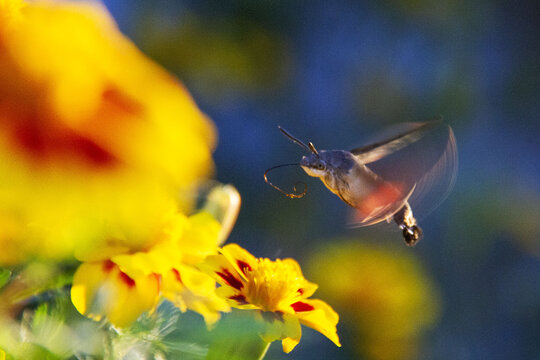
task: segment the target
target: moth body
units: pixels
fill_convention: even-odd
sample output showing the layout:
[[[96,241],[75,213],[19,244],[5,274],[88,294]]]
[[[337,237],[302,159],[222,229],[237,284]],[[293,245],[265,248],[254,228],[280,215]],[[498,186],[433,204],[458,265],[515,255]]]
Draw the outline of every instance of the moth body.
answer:
[[[356,208],[377,188],[384,182],[383,180],[356,159],[354,155],[348,151],[340,150],[321,150],[318,158],[314,153],[303,157],[300,162],[300,165],[308,175],[320,178],[327,188],[349,205]]]

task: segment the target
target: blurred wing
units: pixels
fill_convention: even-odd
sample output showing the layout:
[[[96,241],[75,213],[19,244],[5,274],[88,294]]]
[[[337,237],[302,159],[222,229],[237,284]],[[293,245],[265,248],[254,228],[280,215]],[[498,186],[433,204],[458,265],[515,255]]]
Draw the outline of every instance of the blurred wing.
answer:
[[[352,227],[362,227],[372,225],[384,221],[390,221],[395,213],[397,213],[405,204],[414,192],[415,186],[406,193],[400,188],[400,184],[382,183],[379,188],[375,191],[357,208],[355,208],[352,214],[352,218],[348,225]]]
[[[440,126],[435,128],[430,128],[430,134],[421,138],[399,151],[386,156],[378,161],[370,164],[370,169],[386,183],[393,184],[400,184],[399,193],[403,195],[396,200],[388,201],[387,218],[400,209],[398,207],[408,201],[417,220],[423,218],[437,207],[449,194],[456,180],[458,159],[456,141],[452,129],[448,126]],[[360,226],[376,223],[372,220],[366,219],[360,222]],[[378,214],[373,218],[380,221],[385,218],[384,214]]]
[[[419,140],[428,132],[437,126],[441,124],[442,118],[438,117],[430,121],[421,123],[413,123],[401,124],[409,127],[407,130],[403,131],[398,134],[384,140],[376,142],[372,144],[356,148],[351,151],[362,164],[367,164],[381,159]]]
[[[417,209],[418,218],[422,218],[426,216],[438,207],[448,196],[453,188],[457,177],[458,161],[456,140],[452,129],[448,126],[448,139],[444,150],[438,161],[417,181],[415,190],[410,198],[410,203],[413,209]]]

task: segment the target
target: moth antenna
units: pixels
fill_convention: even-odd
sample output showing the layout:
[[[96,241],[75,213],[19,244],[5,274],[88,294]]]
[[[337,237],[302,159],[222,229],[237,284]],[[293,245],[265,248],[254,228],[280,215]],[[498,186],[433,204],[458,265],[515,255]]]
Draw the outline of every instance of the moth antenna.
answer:
[[[280,126],[278,126],[279,130],[287,137],[292,141],[302,147],[308,151],[312,151],[310,147],[309,147],[303,142],[295,137],[290,133],[286,130]]]
[[[308,185],[303,182],[298,182],[294,184],[292,193],[287,192],[284,190],[273,184],[268,180],[267,176],[268,172],[277,168],[278,168],[286,166],[298,166],[301,164],[297,163],[292,163],[290,164],[284,164],[275,166],[270,168],[265,171],[264,176],[265,182],[277,190],[285,195],[290,198],[300,198],[304,196],[307,192],[307,186]],[[298,192],[297,185],[301,183],[304,187],[303,191],[299,193]]]
[[[319,157],[319,153],[318,152],[314,146],[312,142],[309,142],[308,144],[309,148],[313,154],[314,153],[317,157]]]

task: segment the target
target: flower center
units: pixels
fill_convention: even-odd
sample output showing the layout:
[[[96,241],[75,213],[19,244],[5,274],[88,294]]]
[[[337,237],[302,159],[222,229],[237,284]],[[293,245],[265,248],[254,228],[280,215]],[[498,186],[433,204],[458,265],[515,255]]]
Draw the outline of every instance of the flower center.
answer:
[[[289,303],[294,297],[298,296],[298,289],[301,288],[301,284],[305,281],[302,275],[298,273],[297,269],[280,260],[272,261],[268,259],[258,259],[258,266],[251,271],[246,271],[247,282],[246,291],[246,298],[249,303],[259,306],[266,311],[273,311],[280,310],[282,304]]]

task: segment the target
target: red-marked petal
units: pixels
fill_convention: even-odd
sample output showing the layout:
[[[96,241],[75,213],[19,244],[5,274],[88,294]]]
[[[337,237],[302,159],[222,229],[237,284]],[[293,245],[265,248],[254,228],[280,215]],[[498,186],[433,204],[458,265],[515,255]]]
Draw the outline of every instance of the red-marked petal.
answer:
[[[237,279],[228,269],[222,269],[221,273],[220,271],[215,273],[222,278],[226,283],[228,285],[238,290],[242,289],[243,288],[243,284],[241,280]]]
[[[104,272],[108,273],[109,272],[117,265],[115,263],[108,259],[105,262],[104,260],[102,267]]]
[[[338,346],[341,346],[339,340],[337,333],[336,326],[339,320],[339,316],[329,305],[322,301],[317,299],[306,299],[304,303],[312,307],[312,311],[297,312],[294,316],[297,316],[302,324],[312,328],[321,333],[327,337]]]
[[[182,283],[182,281],[179,271],[177,269],[173,268],[172,271],[174,275],[176,280],[181,283]]]
[[[295,312],[300,312],[311,311],[315,308],[313,306],[304,302],[300,302],[301,301],[291,304],[292,309],[293,308]]]
[[[119,274],[119,278],[130,288],[135,286],[135,282],[133,279],[123,272],[120,271]]]
[[[90,165],[94,165],[100,167],[110,166],[118,163],[119,159],[105,148],[100,145],[93,139],[80,134],[75,131],[68,129],[58,129],[52,130],[40,125],[35,120],[28,123],[14,124],[13,133],[14,138],[18,145],[36,160],[39,161],[49,159],[55,156],[66,154],[70,154],[77,157],[81,160],[85,161]]]
[[[245,273],[243,269],[245,268],[251,270],[255,269],[257,265],[257,259],[246,250],[242,248],[236,244],[228,244],[221,249],[221,252],[229,262],[230,264],[234,266],[237,271],[243,276]]]
[[[252,271],[252,267],[246,262],[241,260],[237,260],[237,264],[240,269],[242,272],[242,273],[246,274],[246,268],[247,270],[248,271]]]
[[[248,303],[245,296],[241,294],[237,294],[237,295],[230,296],[229,299],[237,301],[240,305],[244,305]]]

